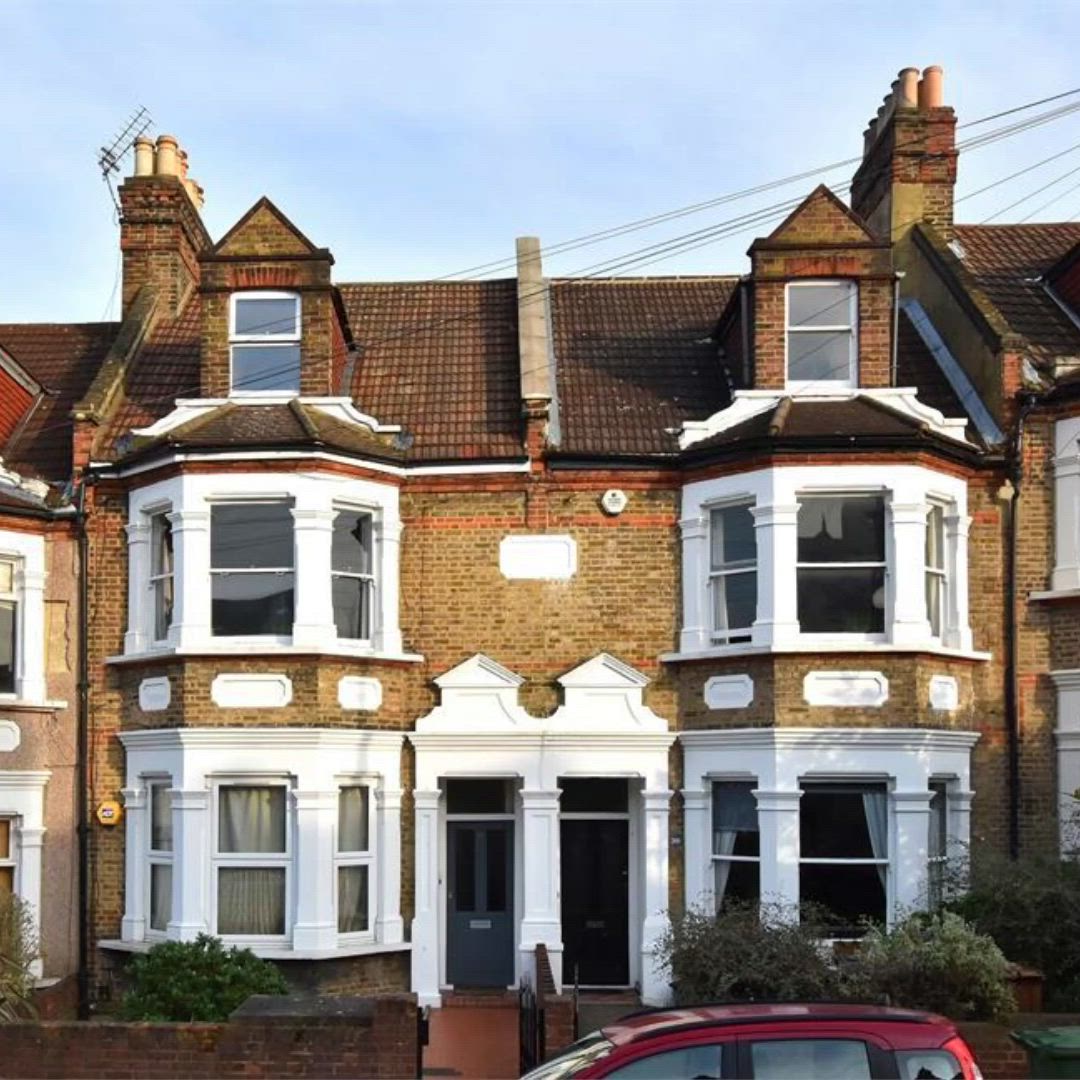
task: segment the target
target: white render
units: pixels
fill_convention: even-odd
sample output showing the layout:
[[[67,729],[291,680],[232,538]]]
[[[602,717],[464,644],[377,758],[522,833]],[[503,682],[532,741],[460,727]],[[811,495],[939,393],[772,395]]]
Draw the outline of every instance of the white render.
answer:
[[[936,675],[931,678],[929,688],[929,705],[936,711],[955,711],[959,706],[959,685],[957,680],[954,676]]]
[[[1064,669],[1049,673],[1057,691],[1057,711],[1058,725],[1056,730],[1059,828],[1060,841],[1063,850],[1075,850],[1080,844],[1080,669]]]
[[[245,655],[282,650],[417,659],[403,654],[399,617],[399,575],[401,526],[398,488],[394,484],[316,472],[290,473],[184,473],[131,492],[128,526],[128,625],[124,645],[124,657],[155,653],[229,653]],[[246,500],[293,499],[295,588],[294,624],[292,636],[214,637],[211,632],[210,573],[210,510],[214,503]],[[338,640],[331,602],[331,543],[334,511],[339,508],[369,511],[373,517],[373,561],[376,581],[372,639],[366,642]],[[167,511],[174,530],[175,594],[172,625],[166,642],[153,642],[153,595],[149,583],[150,549],[150,516]]]
[[[338,682],[338,699],[342,709],[350,710],[375,711],[381,706],[383,698],[382,684],[378,678],[357,676],[344,676]]]
[[[17,749],[21,741],[21,731],[17,724],[11,720],[0,720],[0,753],[13,751]]]
[[[504,577],[513,580],[568,580],[577,572],[577,544],[573,536],[557,534],[523,535],[517,534],[504,537],[500,543],[499,559],[500,570]]]
[[[140,710],[144,712],[162,711],[168,708],[171,701],[171,685],[169,677],[162,676],[147,678],[140,681],[138,694]]]
[[[288,676],[280,673],[223,673],[216,675],[211,684],[211,700],[221,708],[277,708],[289,705],[292,700],[292,682]]]
[[[40,938],[40,926],[42,875],[42,850],[45,831],[44,822],[44,801],[46,785],[52,773],[46,770],[0,770],[0,816],[14,818],[14,824],[11,832],[12,848],[15,864],[14,891],[29,907],[34,933]],[[43,964],[40,958],[32,962],[31,971],[38,979],[43,975]]]
[[[1080,416],[1062,419],[1055,424],[1055,455],[1053,460],[1054,478],[1054,527],[1055,531],[1054,564],[1050,586],[1053,592],[1080,590]]]
[[[970,755],[980,735],[976,732],[916,729],[842,728],[743,728],[679,732],[684,754],[685,897],[688,906],[712,908],[714,901],[711,868],[711,784],[713,780],[755,780],[760,832],[760,893],[764,899],[797,906],[799,890],[799,815],[800,783],[805,779],[886,781],[889,789],[889,861],[887,914],[918,906],[926,892],[931,780],[948,780],[948,833],[951,841],[966,844],[970,836]]]
[[[557,987],[562,978],[559,824],[559,777],[616,777],[641,780],[641,789],[631,794],[631,981],[640,981],[642,1001],[658,1005],[669,1000],[668,979],[655,960],[655,943],[666,924],[668,876],[668,752],[675,738],[666,721],[643,704],[642,693],[649,679],[615,658],[602,653],[561,677],[565,700],[551,717],[533,718],[517,701],[522,678],[479,653],[435,680],[441,691],[440,704],[416,723],[416,731],[408,736],[416,751],[416,907],[412,930],[412,986],[422,1005],[439,1006],[445,979],[445,813],[439,781],[455,777],[509,777],[519,781],[515,826],[515,915],[519,941],[515,976],[532,978],[532,953],[539,942],[547,946]]]
[[[679,652],[661,659],[675,660],[704,655],[738,655],[751,652],[820,651],[873,648],[972,653],[972,635],[968,620],[968,538],[967,487],[963,479],[917,465],[780,466],[690,483],[683,488],[681,520],[683,583],[683,616]],[[881,493],[886,499],[887,588],[884,635],[801,633],[797,612],[797,519],[800,494]],[[719,645],[711,639],[709,581],[709,513],[713,506],[736,500],[752,501],[757,543],[757,614],[748,644]],[[945,503],[946,563],[949,585],[947,610],[941,639],[932,638],[925,608],[926,513],[931,498]]]
[[[148,781],[169,779],[173,829],[172,915],[165,937],[174,940],[193,940],[200,932],[213,932],[214,784],[221,779],[285,780],[290,788],[289,819],[292,840],[287,925],[292,929],[286,940],[254,941],[253,946],[258,955],[320,958],[391,949],[406,949],[400,908],[401,786],[400,764],[403,736],[395,732],[346,729],[268,727],[264,728],[193,728],[132,730],[118,734],[126,752],[125,906],[120,942],[102,944],[132,948],[148,942]],[[337,790],[342,784],[359,781],[373,785],[375,797],[373,821],[374,866],[371,887],[376,893],[374,926],[364,941],[339,941],[335,908],[337,891],[333,875],[337,813]]]
[[[705,704],[711,709],[720,710],[744,708],[752,704],[754,696],[754,682],[749,674],[736,674],[738,675],[715,676],[708,679],[705,684],[703,693]]]
[[[0,530],[0,558],[11,558],[16,562],[15,589],[18,600],[18,615],[15,684],[15,694],[0,693],[0,705],[15,703],[46,705],[45,652],[45,614],[44,591],[46,576],[45,539],[43,535],[11,530]]]
[[[804,700],[812,706],[831,706],[865,708],[883,706],[889,699],[889,686],[887,678],[879,671],[842,671],[824,670],[808,672],[804,678]]]

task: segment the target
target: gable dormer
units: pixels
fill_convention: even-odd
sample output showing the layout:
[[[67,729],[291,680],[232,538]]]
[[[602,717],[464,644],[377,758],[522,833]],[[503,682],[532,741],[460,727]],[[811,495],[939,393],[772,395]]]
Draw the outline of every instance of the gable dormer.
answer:
[[[894,280],[889,245],[872,234],[865,224],[823,184],[814,190],[769,237],[755,241],[749,252],[751,257],[753,386],[757,389],[826,393],[832,390],[885,387],[892,384]]]
[[[327,396],[335,391],[335,366],[339,366],[342,332],[330,277],[333,258],[328,249],[315,246],[269,199],[262,197],[210,251],[201,257],[202,335],[201,395],[216,398]]]

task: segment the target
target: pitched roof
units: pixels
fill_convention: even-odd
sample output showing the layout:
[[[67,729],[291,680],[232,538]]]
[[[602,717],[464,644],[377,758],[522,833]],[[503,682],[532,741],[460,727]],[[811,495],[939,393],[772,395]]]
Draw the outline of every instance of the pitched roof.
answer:
[[[119,324],[115,322],[64,324],[0,324],[0,346],[44,389],[41,399],[2,451],[5,464],[27,475],[51,481],[63,481],[70,477],[72,461],[72,424],[70,413],[73,405],[89,387],[116,334]]]
[[[1080,222],[1012,225],[957,225],[954,233],[960,249],[953,248],[973,278],[1014,332],[1024,338],[1035,356],[1048,361],[1061,356],[1080,356],[1080,329],[1048,294],[1040,280],[1080,239]]]
[[[901,312],[898,320],[897,385],[904,387],[918,387],[918,400],[938,410],[947,418],[969,418],[968,437],[972,437],[975,427],[970,421],[967,411],[937,361],[913,326],[906,312]]]
[[[733,277],[554,280],[551,285],[552,319],[560,431],[559,452],[575,455],[673,455],[678,452],[678,431],[684,421],[704,419],[726,405],[730,397],[711,333],[739,280]]]

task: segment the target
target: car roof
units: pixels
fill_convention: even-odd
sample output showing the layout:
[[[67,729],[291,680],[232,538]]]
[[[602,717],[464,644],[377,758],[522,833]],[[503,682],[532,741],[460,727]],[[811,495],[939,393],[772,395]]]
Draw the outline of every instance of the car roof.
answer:
[[[627,1016],[602,1030],[604,1037],[617,1045],[625,1044],[686,1029],[794,1022],[823,1021],[830,1023],[855,1023],[864,1028],[884,1023],[891,1025],[918,1025],[921,1035],[944,1041],[955,1032],[955,1025],[947,1018],[928,1012],[875,1005],[828,1003],[742,1003],[721,1005],[704,1005],[641,1011]]]

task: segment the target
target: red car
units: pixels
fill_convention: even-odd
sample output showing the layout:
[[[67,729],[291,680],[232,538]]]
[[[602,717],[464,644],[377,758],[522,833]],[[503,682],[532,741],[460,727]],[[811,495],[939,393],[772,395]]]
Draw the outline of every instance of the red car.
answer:
[[[743,1004],[737,1005],[666,1009],[633,1014],[578,1041],[558,1056],[527,1075],[526,1080],[555,1080],[604,1077],[621,1080],[864,1080],[983,1080],[973,1055],[951,1021],[930,1013],[876,1006],[825,1004]]]

